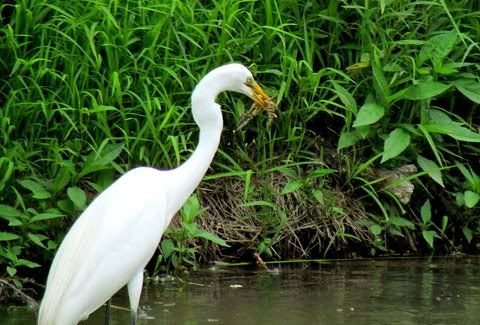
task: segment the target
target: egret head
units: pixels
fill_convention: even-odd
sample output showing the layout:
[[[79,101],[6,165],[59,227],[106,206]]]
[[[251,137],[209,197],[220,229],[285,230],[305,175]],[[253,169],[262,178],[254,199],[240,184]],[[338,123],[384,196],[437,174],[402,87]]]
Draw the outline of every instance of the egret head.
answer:
[[[236,91],[242,93],[246,95],[255,101],[256,105],[260,106],[264,106],[266,99],[270,97],[266,93],[258,84],[254,79],[252,73],[244,65],[236,63],[232,63],[234,64],[229,64],[222,67],[225,72],[225,79],[224,83],[226,90]]]
[[[241,118],[238,127],[241,128],[247,124],[253,117],[265,110],[269,116],[269,124],[273,124],[273,120],[276,116],[275,111],[277,106],[271,97],[269,97],[259,84],[255,81],[251,72],[246,67],[241,64],[233,63],[222,67],[225,68],[225,79],[229,79],[229,82],[225,82],[226,90],[230,90],[242,93],[253,99],[254,102],[250,111],[245,113]]]
[[[232,63],[217,68],[208,73],[197,86],[191,98],[198,102],[200,102],[214,98],[220,93],[224,91],[232,91],[241,93],[251,98],[254,102],[251,110],[243,115],[240,120],[238,128],[240,128],[247,124],[252,118],[263,111],[267,111],[271,125],[275,116],[276,105],[272,98],[269,97],[259,84],[255,81],[251,72],[244,65],[237,63]],[[197,123],[202,119],[203,112],[198,111],[194,111],[194,116]]]

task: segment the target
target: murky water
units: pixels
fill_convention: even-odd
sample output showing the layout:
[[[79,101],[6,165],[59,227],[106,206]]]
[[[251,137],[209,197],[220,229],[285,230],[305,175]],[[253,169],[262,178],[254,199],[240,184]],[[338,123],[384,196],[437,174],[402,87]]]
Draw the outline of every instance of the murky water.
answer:
[[[426,259],[367,260],[348,261],[302,266],[279,266],[274,272],[245,270],[240,268],[219,268],[197,271],[184,278],[185,284],[178,281],[160,284],[150,284],[143,289],[139,324],[353,324],[480,324],[480,258]],[[0,324],[35,324],[33,313],[22,309],[10,309],[0,308]],[[112,311],[111,324],[129,324],[129,311],[115,307]],[[103,307],[81,324],[103,324],[104,312]],[[127,307],[128,303],[126,292],[122,291],[114,297],[113,305]]]

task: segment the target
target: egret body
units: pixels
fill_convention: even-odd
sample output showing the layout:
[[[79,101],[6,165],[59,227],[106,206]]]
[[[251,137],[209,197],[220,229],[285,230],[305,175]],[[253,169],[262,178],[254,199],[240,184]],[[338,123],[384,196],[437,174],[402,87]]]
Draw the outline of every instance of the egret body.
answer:
[[[132,322],[135,323],[143,282],[144,268],[153,255],[163,234],[174,215],[182,206],[199,184],[211,163],[219,144],[223,123],[220,106],[215,101],[218,94],[224,91],[232,91],[242,93],[254,99],[256,107],[265,106],[267,101],[271,105],[268,97],[254,80],[250,71],[241,64],[227,64],[211,71],[197,85],[192,94],[192,111],[194,119],[200,130],[198,145],[189,159],[177,168],[172,170],[160,170],[148,167],[139,167],[127,172],[97,197],[78,218],[65,237],[57,252],[50,269],[47,281],[46,290],[39,310],[38,325],[73,325],[86,318],[125,285],[127,285],[132,316]]]

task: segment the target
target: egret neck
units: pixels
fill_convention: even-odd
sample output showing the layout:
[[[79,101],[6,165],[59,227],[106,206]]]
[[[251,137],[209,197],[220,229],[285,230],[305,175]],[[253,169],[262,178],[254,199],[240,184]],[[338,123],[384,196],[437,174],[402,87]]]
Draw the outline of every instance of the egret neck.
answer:
[[[170,207],[172,212],[178,211],[183,205],[188,198],[194,191],[203,178],[211,163],[218,148],[223,126],[223,120],[220,106],[215,101],[218,94],[227,89],[222,89],[217,86],[219,83],[217,78],[222,76],[217,69],[209,73],[196,87],[192,95],[192,111],[194,119],[200,129],[198,145],[192,154],[190,158],[177,168],[172,171],[173,178],[171,180],[177,188],[174,192],[178,192],[182,191],[184,195],[173,198]]]

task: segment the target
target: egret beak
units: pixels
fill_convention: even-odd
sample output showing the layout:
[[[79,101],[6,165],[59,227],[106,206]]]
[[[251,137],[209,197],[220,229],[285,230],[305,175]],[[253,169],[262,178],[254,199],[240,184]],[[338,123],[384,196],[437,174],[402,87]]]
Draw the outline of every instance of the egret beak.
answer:
[[[269,117],[269,126],[273,125],[273,121],[277,116],[275,113],[277,106],[273,99],[274,98],[269,97],[259,84],[254,81],[246,84],[252,91],[252,98],[254,102],[250,110],[250,111],[244,113],[240,119],[237,129],[238,130],[244,127],[252,118],[256,116],[263,111],[266,111]]]
[[[254,82],[249,86],[252,90],[253,94],[253,98],[255,102],[255,105],[262,107],[266,107],[266,102],[271,99],[270,98],[261,87],[258,83]]]

